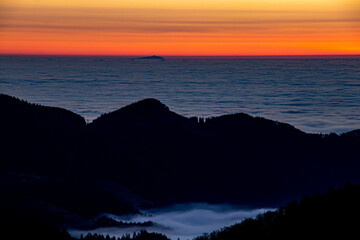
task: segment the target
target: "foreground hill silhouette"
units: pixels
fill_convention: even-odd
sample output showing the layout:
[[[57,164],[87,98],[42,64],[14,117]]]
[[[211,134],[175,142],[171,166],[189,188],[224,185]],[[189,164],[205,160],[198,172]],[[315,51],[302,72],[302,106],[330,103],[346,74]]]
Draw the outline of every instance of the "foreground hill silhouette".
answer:
[[[184,202],[200,201],[214,203],[225,202],[257,207],[275,207],[308,194],[324,191],[331,185],[338,187],[343,185],[347,180],[355,184],[360,184],[360,165],[358,153],[360,142],[359,129],[342,135],[332,134],[326,135],[305,133],[290,125],[241,113],[204,119],[184,117],[175,113],[156,99],[146,99],[101,116],[88,125],[82,117],[65,109],[35,105],[3,94],[0,97],[0,151],[1,155],[0,168],[0,188],[2,195],[1,204],[22,210],[26,216],[30,216],[53,226],[89,226],[88,220],[103,212],[118,214],[136,212],[139,208]]]
[[[242,222],[202,236],[195,238],[195,240],[215,240],[250,239],[352,239],[357,236],[360,222],[358,217],[360,213],[360,186],[352,186],[346,183],[345,188],[336,191],[330,188],[326,194],[319,194],[309,197],[305,197],[299,202],[294,201],[284,207],[280,207],[277,211],[269,212],[259,215],[254,219],[247,219]]]
[[[0,95],[0,107],[1,117],[0,122],[1,136],[0,140],[3,157],[0,167],[19,170],[26,172],[49,173],[49,171],[67,171],[68,166],[64,166],[67,160],[66,164],[72,164],[76,161],[78,152],[76,144],[80,134],[86,126],[84,118],[67,110],[58,108],[42,106],[28,103],[6,95]]]
[[[96,157],[102,164],[111,166],[121,173],[111,177],[124,186],[144,198],[159,204],[166,204],[179,201],[223,201],[259,205],[281,203],[285,200],[326,189],[331,184],[339,187],[347,180],[358,182],[359,178],[356,173],[359,168],[359,160],[356,153],[359,146],[359,138],[351,132],[342,136],[335,135],[307,134],[289,125],[261,118],[255,118],[245,114],[236,114],[217,117],[204,120],[195,118],[186,118],[170,111],[165,105],[154,99],[146,99],[111,113],[103,115],[87,126],[106,146],[106,150]],[[135,181],[127,181],[127,179],[133,179],[136,175]],[[132,169],[136,172],[123,170],[123,169]],[[132,159],[125,162],[121,159]]]

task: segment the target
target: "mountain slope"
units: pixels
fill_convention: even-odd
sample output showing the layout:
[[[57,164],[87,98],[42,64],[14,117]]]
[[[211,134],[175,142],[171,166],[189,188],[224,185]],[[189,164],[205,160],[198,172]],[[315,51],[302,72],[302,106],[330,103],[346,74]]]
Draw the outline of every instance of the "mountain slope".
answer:
[[[0,133],[1,131],[0,145],[1,159],[0,168],[5,168],[15,169],[29,173],[56,173],[60,171],[67,171],[71,165],[75,162],[79,155],[77,143],[81,137],[80,136],[86,125],[84,118],[67,110],[59,108],[42,106],[28,103],[19,99],[2,94],[0,94],[0,110],[1,114],[0,123]]]
[[[154,99],[146,99],[130,105],[111,113],[103,115],[88,126],[92,133],[105,144],[101,154],[94,154],[98,161],[119,173],[112,178],[144,198],[159,204],[166,204],[182,201],[225,201],[242,204],[279,204],[285,200],[326,189],[331,183],[340,187],[347,179],[357,183],[359,179],[356,173],[360,168],[356,151],[360,145],[356,134],[332,135],[307,134],[290,125],[243,114],[228,115],[202,120],[192,118],[188,119],[170,111],[166,106]]]
[[[309,197],[304,197],[299,203],[294,201],[284,207],[280,207],[277,211],[265,213],[257,216],[256,219],[247,219],[240,223],[196,238],[196,240],[219,240],[242,239],[306,239],[310,238],[323,239],[353,239],[358,233],[358,227],[360,222],[358,217],[360,213],[359,200],[360,202],[360,186],[352,186],[348,184],[344,188],[336,191],[331,188],[326,194],[319,194]]]
[[[46,107],[30,104],[5,95],[0,95],[0,102],[2,117],[0,121],[1,139],[1,169],[18,173],[35,175],[47,180],[45,185],[49,187],[52,182],[60,182],[55,189],[60,189],[62,181],[72,188],[61,188],[60,194],[56,195],[61,201],[56,204],[72,211],[78,207],[82,210],[76,213],[88,217],[106,210],[113,209],[119,212],[132,211],[130,205],[139,207],[196,201],[217,202],[225,202],[263,207],[268,206],[273,207],[298,197],[327,189],[329,185],[342,186],[347,179],[355,184],[360,183],[358,150],[360,145],[360,138],[357,130],[339,136],[335,134],[325,135],[304,133],[290,125],[244,114],[233,114],[207,119],[187,118],[170,111],[168,107],[155,99],[146,99],[101,116],[90,124],[86,124],[82,117],[63,109]],[[65,198],[67,203],[76,203],[69,198],[59,196],[76,193],[76,186],[83,189],[84,199],[89,198],[93,190],[100,194],[108,194],[109,202],[123,201],[118,209],[114,204],[106,205],[106,201],[94,200],[89,202],[84,208],[80,208],[79,202],[73,205],[64,204]],[[96,202],[100,207],[91,209],[91,204]]]

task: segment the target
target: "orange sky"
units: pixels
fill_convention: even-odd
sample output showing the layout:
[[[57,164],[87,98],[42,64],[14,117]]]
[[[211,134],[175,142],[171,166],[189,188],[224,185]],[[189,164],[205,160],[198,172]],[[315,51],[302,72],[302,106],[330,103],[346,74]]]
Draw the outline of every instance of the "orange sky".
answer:
[[[360,54],[360,0],[187,0],[133,0],[129,1],[117,0],[64,0],[60,1],[46,0],[0,0],[0,54],[101,55],[222,55],[331,55]]]

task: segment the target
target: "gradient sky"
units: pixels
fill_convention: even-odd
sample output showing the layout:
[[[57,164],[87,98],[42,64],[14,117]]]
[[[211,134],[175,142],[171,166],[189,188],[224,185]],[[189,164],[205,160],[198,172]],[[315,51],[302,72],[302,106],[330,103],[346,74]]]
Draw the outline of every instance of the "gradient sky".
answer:
[[[46,0],[0,0],[0,54],[22,54],[119,55],[220,55],[224,56],[249,55],[329,55],[360,54],[360,0],[128,0],[64,0],[60,1]]]

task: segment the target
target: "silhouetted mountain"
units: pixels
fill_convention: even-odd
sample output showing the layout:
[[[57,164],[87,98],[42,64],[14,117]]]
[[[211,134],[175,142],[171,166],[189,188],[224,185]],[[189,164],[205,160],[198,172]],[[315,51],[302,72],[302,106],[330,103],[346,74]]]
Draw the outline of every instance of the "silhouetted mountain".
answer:
[[[351,239],[358,234],[358,228],[360,221],[358,217],[360,213],[360,186],[352,186],[347,184],[344,189],[334,191],[331,187],[326,194],[317,194],[311,197],[304,197],[298,204],[296,200],[284,207],[280,207],[279,210],[258,215],[255,219],[247,219],[238,224],[195,238],[195,240],[221,240],[244,239]]]
[[[139,208],[191,201],[222,202],[241,204],[249,206],[274,207],[305,195],[327,190],[330,184],[339,188],[347,179],[355,184],[360,184],[360,165],[358,151],[360,144],[359,130],[339,135],[306,134],[290,125],[241,113],[205,119],[193,117],[187,118],[170,111],[167,106],[154,99],[146,99],[101,116],[90,124],[86,124],[83,118],[64,109],[35,105],[4,95],[0,95],[0,133],[0,150],[1,156],[0,169],[0,189],[4,194],[2,201],[11,206],[25,206],[29,214],[36,205],[44,213],[38,217],[53,219],[54,224],[64,222],[77,225],[103,212],[121,213],[134,212]],[[61,215],[63,220],[57,218],[57,214]],[[18,200],[12,201],[15,195]]]
[[[167,204],[180,201],[226,201],[244,204],[272,205],[282,203],[286,199],[297,198],[304,194],[326,189],[330,184],[341,185],[347,180],[359,181],[355,169],[359,169],[356,153],[358,144],[355,135],[351,139],[346,133],[341,137],[335,134],[325,135],[304,133],[290,125],[244,114],[234,114],[206,119],[186,118],[170,111],[165,105],[154,99],[146,99],[100,117],[88,126],[106,146],[100,155],[93,154],[101,163],[112,167],[115,172],[123,172],[112,179],[144,198],[159,204]],[[125,171],[121,169],[134,169],[135,171]],[[127,179],[137,179],[132,182]]]
[[[74,113],[64,109],[53,107],[47,107],[28,103],[0,93],[0,110],[1,114],[0,123],[0,130],[1,134],[0,143],[0,149],[2,154],[0,168],[7,169],[7,168],[30,173],[40,174],[44,173],[49,174],[54,174],[59,173],[63,175],[70,170],[70,166],[77,162],[79,155],[78,141],[80,142],[80,135],[85,128],[86,124],[84,118]]]
[[[46,107],[25,102],[13,97],[0,94],[0,130],[1,134],[0,141],[0,203],[5,207],[10,207],[21,210],[23,214],[27,217],[58,226],[66,224],[83,224],[89,218],[105,211],[116,211],[120,214],[135,211],[133,207],[120,197],[97,185],[97,181],[87,174],[82,174],[82,167],[87,157],[86,148],[86,123],[82,117],[67,110],[53,107]]]

